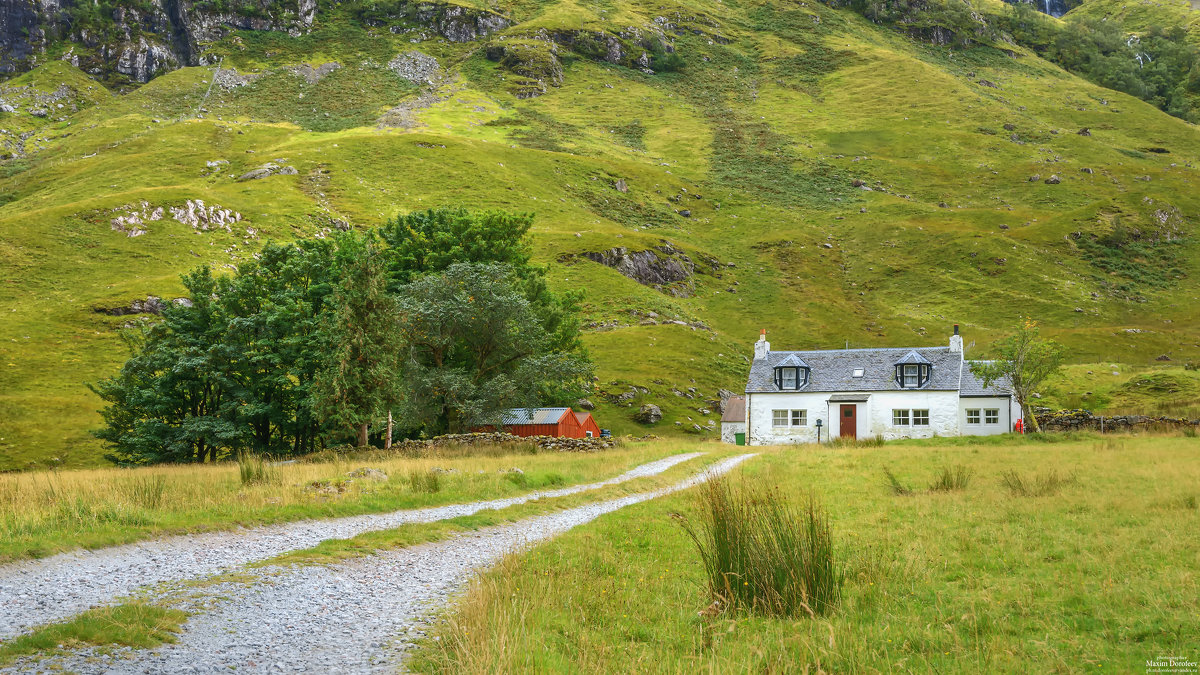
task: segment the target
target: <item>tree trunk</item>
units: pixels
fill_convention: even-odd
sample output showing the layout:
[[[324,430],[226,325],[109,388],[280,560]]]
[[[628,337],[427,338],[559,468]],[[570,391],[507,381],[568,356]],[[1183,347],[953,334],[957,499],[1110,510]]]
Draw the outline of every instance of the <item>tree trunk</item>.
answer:
[[[392,445],[393,421],[392,412],[390,409],[388,413],[386,436],[385,437],[385,449],[390,449]]]
[[[358,431],[357,447],[365,447],[368,443],[368,423],[362,423],[359,428]]]
[[[1032,410],[1032,407],[1022,401],[1020,403],[1025,421],[1025,429],[1038,434],[1041,430],[1035,414]]]

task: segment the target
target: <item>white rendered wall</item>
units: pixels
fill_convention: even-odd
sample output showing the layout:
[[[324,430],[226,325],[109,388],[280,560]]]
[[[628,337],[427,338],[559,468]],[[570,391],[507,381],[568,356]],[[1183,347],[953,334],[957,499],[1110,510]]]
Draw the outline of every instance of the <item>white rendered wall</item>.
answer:
[[[815,422],[820,417],[826,426],[822,429],[822,440],[828,439],[829,420],[827,400],[830,393],[759,393],[747,394],[747,445],[773,445],[817,442]],[[772,427],[773,417],[772,413],[774,409],[807,411],[807,425],[800,427]]]
[[[859,438],[880,436],[887,440],[906,438],[927,438],[935,436],[956,436],[960,434],[959,417],[959,395],[957,391],[921,391],[872,392],[869,401],[860,405],[858,413],[860,417]],[[927,409],[929,413],[929,424],[920,426],[911,425],[905,426],[893,426],[893,409]]]
[[[1018,405],[1015,418],[1013,414],[1013,406],[1009,397],[965,397],[960,399],[960,422],[963,435],[995,435],[1012,431],[1015,420],[1020,417]],[[966,409],[980,409],[980,424],[967,424]],[[999,411],[999,421],[993,425],[985,423],[986,415],[982,412],[987,409],[995,409]]]
[[[736,433],[745,433],[746,425],[744,422],[721,422],[721,441],[725,443],[736,444]]]

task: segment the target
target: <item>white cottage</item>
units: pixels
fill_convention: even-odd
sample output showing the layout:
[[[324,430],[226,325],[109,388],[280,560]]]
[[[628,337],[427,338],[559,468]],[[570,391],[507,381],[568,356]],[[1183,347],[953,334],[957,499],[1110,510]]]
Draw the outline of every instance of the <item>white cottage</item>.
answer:
[[[971,373],[970,361],[965,360],[957,324],[947,346],[937,347],[793,351],[772,351],[764,330],[757,343],[746,389],[745,405],[746,441],[750,446],[817,442],[819,427],[822,440],[843,436],[862,438],[878,436],[887,439],[999,434],[1011,431],[1022,414],[1005,381],[987,387]]]

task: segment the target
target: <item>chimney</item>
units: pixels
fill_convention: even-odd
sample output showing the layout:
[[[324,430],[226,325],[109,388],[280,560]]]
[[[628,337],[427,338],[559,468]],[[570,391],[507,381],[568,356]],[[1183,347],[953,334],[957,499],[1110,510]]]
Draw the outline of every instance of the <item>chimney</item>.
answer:
[[[754,346],[754,360],[765,359],[770,351],[770,344],[766,339],[766,330],[762,329],[758,340]]]
[[[953,332],[949,342],[950,352],[961,354],[963,353],[963,340],[959,332],[959,324],[953,324]]]

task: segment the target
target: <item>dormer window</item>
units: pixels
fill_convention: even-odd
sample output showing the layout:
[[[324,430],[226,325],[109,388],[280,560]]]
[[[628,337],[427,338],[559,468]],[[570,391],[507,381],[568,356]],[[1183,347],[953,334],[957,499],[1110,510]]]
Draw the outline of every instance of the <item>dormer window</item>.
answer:
[[[774,376],[776,387],[781,390],[799,390],[807,384],[809,379],[809,368],[803,361],[794,355],[788,355],[774,370]]]
[[[896,382],[902,388],[909,388],[914,389],[923,387],[928,383],[931,373],[932,366],[929,361],[915,351],[911,351],[896,364]]]
[[[776,384],[778,388],[785,390],[797,390],[807,384],[808,374],[808,369],[799,367],[780,367],[776,369]]]

